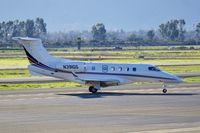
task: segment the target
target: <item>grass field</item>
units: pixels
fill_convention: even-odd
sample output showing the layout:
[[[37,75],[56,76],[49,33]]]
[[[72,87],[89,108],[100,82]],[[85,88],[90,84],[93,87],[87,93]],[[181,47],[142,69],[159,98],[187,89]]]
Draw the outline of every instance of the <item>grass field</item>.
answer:
[[[0,59],[0,67],[3,66],[20,66],[18,67],[23,66],[27,66],[29,63],[27,58],[2,58],[4,59]]]
[[[63,55],[83,55],[85,56],[90,55],[88,56],[97,55],[122,55],[120,56],[127,55],[137,56],[140,55],[149,56],[170,57],[174,57],[181,56],[179,57],[185,56],[189,57],[189,56],[193,57],[200,56],[200,50],[168,50],[167,47],[160,46],[152,47],[148,47],[150,48],[144,46],[139,49],[132,49],[126,50],[126,48],[123,48],[125,49],[121,51],[117,51],[110,49],[112,48],[106,48],[102,50],[97,50],[92,51],[91,48],[81,49],[83,50],[78,51],[74,49],[70,48],[51,49],[48,49],[49,53],[57,55]],[[25,55],[24,51],[22,49],[20,50],[0,50],[0,57],[4,55],[14,55],[18,54]]]
[[[74,87],[80,87],[81,85],[77,83],[71,82],[59,82],[61,83],[57,82],[59,83],[51,83],[35,84],[0,84],[0,90],[9,90],[24,89],[34,89],[45,88],[49,89],[47,88],[59,88]]]
[[[15,78],[20,77],[18,78],[23,77],[28,77],[32,76],[30,75],[28,70],[1,70],[0,73],[0,78]]]
[[[190,65],[188,66],[164,66],[158,67],[162,70],[170,73],[180,73],[195,72],[200,72],[200,65]]]
[[[108,62],[113,63],[143,63],[154,64],[169,63],[200,63],[200,60],[198,59],[156,59],[152,60],[146,59],[148,60],[144,59],[114,59],[110,60],[99,60],[94,62],[103,62],[110,63]]]
[[[200,59],[186,59],[188,58],[180,59],[153,59],[155,60],[149,59],[139,59],[136,58],[132,59],[116,59],[108,60],[110,59],[98,60],[93,60],[93,62],[99,62],[116,63],[144,63],[153,64],[170,63],[182,63],[180,62],[187,63],[200,63]],[[0,59],[0,67],[2,66],[6,67],[4,66],[14,66],[23,67],[28,65],[29,63],[27,58],[3,58],[5,59]]]
[[[183,81],[189,83],[196,83],[194,82],[198,83],[197,82],[199,83],[200,81],[200,77],[190,77],[188,78],[184,78]]]

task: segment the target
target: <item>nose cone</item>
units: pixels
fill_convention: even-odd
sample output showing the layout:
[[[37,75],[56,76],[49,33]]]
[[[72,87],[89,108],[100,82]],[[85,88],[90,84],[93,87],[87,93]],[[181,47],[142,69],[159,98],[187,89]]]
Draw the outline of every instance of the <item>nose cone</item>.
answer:
[[[183,82],[182,79],[177,76],[174,76],[175,81],[174,79],[175,83],[179,83]]]
[[[174,83],[179,83],[183,82],[182,79],[175,75],[170,74],[168,73],[164,73],[166,78],[167,78],[169,79],[165,82]]]

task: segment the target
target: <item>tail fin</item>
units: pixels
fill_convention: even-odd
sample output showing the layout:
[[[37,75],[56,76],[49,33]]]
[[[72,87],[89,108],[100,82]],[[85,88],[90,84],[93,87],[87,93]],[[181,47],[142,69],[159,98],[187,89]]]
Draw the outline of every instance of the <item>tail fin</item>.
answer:
[[[47,50],[43,47],[43,45],[41,41],[41,39],[26,37],[13,37],[13,40],[15,40],[19,42],[21,44],[22,44],[28,58],[30,63],[32,64],[36,63],[36,64],[40,62],[46,64],[47,64],[52,61],[54,60],[54,56],[53,58],[52,56],[48,54]]]

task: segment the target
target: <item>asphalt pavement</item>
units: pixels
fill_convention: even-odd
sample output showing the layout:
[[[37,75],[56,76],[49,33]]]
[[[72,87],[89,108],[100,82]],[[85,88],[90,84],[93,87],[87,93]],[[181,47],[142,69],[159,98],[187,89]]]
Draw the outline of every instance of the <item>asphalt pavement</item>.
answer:
[[[68,88],[46,89],[17,90],[13,91],[0,91],[0,133],[63,133],[72,132],[79,133],[77,132],[108,133],[115,132],[119,133],[123,132],[152,133],[189,133],[193,132],[198,133],[200,132],[200,83],[194,84],[184,84],[169,86],[167,94],[162,94],[162,92],[159,84],[141,85],[129,85],[105,88],[100,92],[96,94],[92,94],[88,93],[87,88]]]

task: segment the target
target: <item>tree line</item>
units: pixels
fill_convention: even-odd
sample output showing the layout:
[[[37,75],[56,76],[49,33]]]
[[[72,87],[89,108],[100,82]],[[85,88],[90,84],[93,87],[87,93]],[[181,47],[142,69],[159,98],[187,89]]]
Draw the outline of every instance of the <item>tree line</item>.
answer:
[[[46,27],[46,23],[44,22],[43,18],[36,18],[35,20],[31,19],[27,19],[26,21],[19,21],[19,20],[4,22],[4,21],[0,23],[0,42],[1,44],[6,43],[8,43],[12,41],[12,37],[20,36],[25,37],[27,36],[32,37],[42,37],[46,36],[47,31]]]
[[[200,32],[200,23],[199,23],[196,25],[196,29],[193,31],[185,31],[187,30],[183,27],[187,24],[186,23],[184,19],[179,19],[181,20],[174,19],[176,20],[172,20],[168,21],[165,23],[160,24],[158,30],[152,30],[135,32],[124,32],[123,30],[120,32],[110,32],[106,33],[106,31],[105,26],[101,23],[99,23],[95,25],[92,27],[93,39],[98,40],[104,40],[108,39],[115,40],[117,39],[124,40],[131,42],[147,41],[165,41],[178,42],[182,42],[191,40],[199,42]],[[121,35],[123,35],[124,33],[126,37],[122,38],[118,37]]]
[[[48,41],[49,39],[49,45],[57,44],[55,45],[58,46],[62,47],[67,46],[72,46],[79,45],[79,50],[80,48],[80,42],[85,46],[113,46],[118,45],[122,46],[129,45],[162,45],[191,44],[195,45],[196,44],[200,44],[200,23],[197,24],[194,30],[188,31],[185,28],[186,23],[185,20],[181,19],[176,19],[174,20],[170,20],[165,23],[160,24],[156,30],[152,29],[148,30],[143,30],[128,32],[124,31],[123,29],[115,31],[108,31],[103,23],[99,23],[95,24],[91,27],[91,31],[81,31],[83,32],[78,31],[60,32],[52,33],[48,33],[47,38]]]
[[[80,49],[81,45],[88,46],[109,46],[122,45],[120,46],[129,45],[157,45],[180,44],[200,44],[200,22],[196,25],[194,30],[188,31],[185,28],[186,23],[184,19],[176,19],[170,20],[165,23],[160,24],[157,29],[143,30],[127,32],[122,29],[114,31],[108,31],[103,23],[98,23],[93,25],[90,30],[81,31],[55,32],[47,32],[46,24],[42,18],[36,18],[35,20],[31,19],[27,19],[26,21],[21,21],[17,20],[13,21],[3,22],[0,23],[0,46],[3,47],[8,44],[12,44],[12,37],[19,36],[37,37],[42,38],[46,46],[53,47],[58,47],[77,46],[78,44],[78,49]]]

